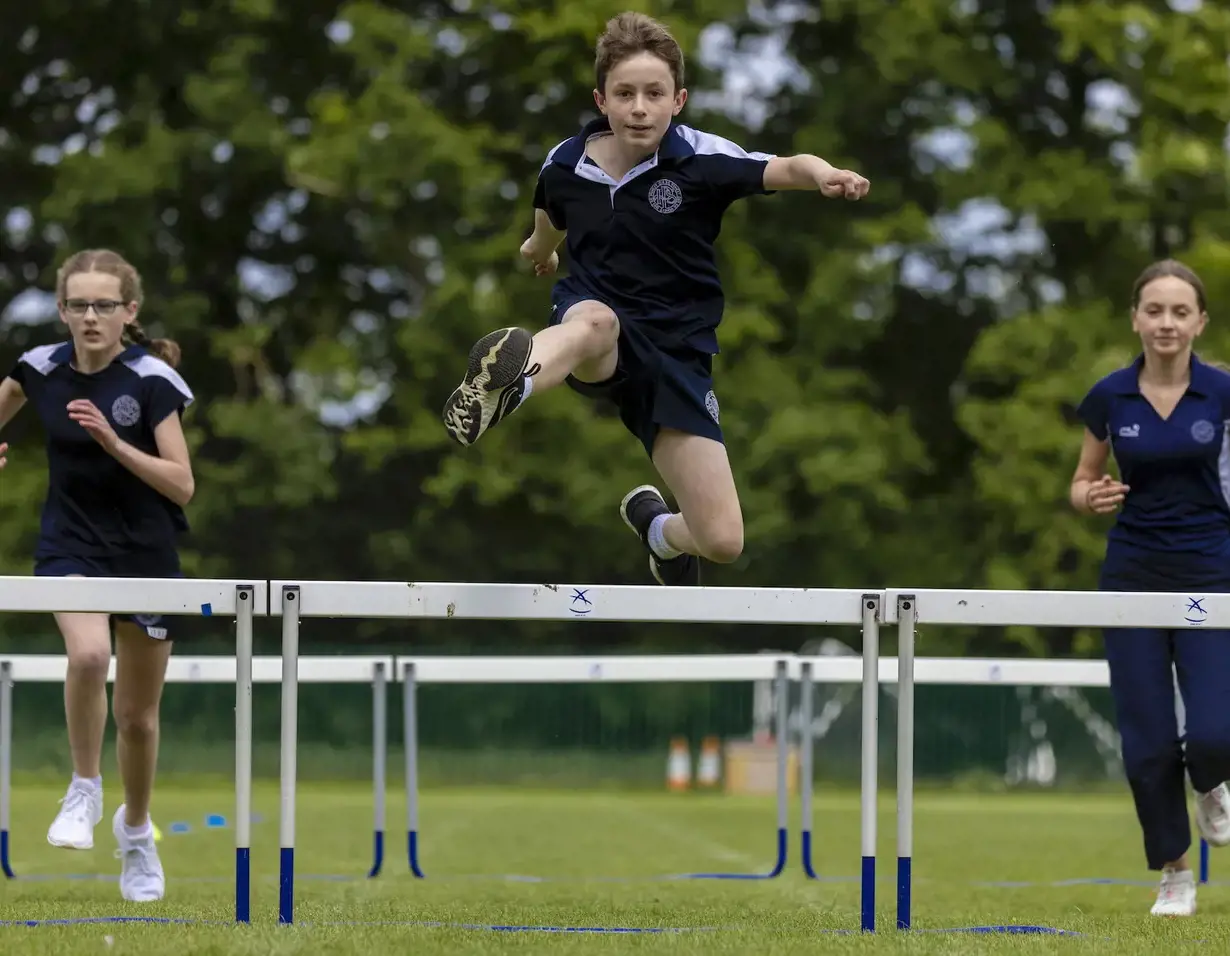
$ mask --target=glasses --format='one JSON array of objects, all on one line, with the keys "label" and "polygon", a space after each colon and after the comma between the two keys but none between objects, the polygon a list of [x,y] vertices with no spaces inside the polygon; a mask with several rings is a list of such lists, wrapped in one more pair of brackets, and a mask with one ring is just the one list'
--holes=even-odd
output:
[{"label": "glasses", "polygon": [[95,300],[77,299],[69,299],[64,302],[65,311],[74,316],[84,316],[92,305],[96,315],[106,317],[112,315],[116,309],[124,305],[123,301],[106,299]]}]

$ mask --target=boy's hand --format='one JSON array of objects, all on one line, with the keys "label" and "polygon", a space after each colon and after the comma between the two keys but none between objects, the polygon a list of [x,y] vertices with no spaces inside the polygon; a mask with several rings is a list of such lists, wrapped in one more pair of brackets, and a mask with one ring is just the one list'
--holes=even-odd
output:
[{"label": "boy's hand", "polygon": [[855,201],[867,195],[870,185],[867,179],[853,171],[831,168],[817,177],[817,184],[820,191],[826,198],[845,198],[851,201]]},{"label": "boy's hand", "polygon": [[538,276],[554,273],[558,269],[559,259],[558,254],[554,249],[545,254],[539,244],[535,241],[536,237],[532,236],[522,244],[520,251],[521,256],[533,264],[535,273]]}]

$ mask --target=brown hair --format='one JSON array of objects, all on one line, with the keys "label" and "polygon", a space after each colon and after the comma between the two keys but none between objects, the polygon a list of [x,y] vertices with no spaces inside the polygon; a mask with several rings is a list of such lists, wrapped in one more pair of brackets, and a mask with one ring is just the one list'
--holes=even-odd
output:
[{"label": "brown hair", "polygon": [[[119,279],[121,297],[125,303],[135,302],[139,305],[144,301],[141,278],[137,270],[118,253],[104,249],[93,249],[78,252],[68,258],[61,266],[57,273],[56,292],[57,298],[61,303],[65,302],[67,281],[70,276],[77,274],[95,272],[111,275]],[[177,367],[181,358],[181,350],[178,344],[172,340],[163,338],[151,339],[136,319],[125,325],[124,340],[142,346],[172,367]]]},{"label": "brown hair", "polygon": [[625,12],[608,21],[596,45],[595,71],[598,90],[604,94],[608,74],[618,64],[641,53],[649,53],[664,61],[670,69],[677,93],[684,85],[684,56],[681,48],[668,29],[658,21],[646,15],[633,12]]},{"label": "brown hair", "polygon": [[1175,277],[1185,282],[1192,287],[1196,295],[1198,306],[1201,312],[1207,312],[1205,287],[1196,272],[1180,261],[1173,259],[1167,259],[1152,263],[1143,270],[1134,283],[1132,293],[1132,306],[1133,310],[1139,307],[1141,294],[1145,286],[1157,279],[1164,277]]}]

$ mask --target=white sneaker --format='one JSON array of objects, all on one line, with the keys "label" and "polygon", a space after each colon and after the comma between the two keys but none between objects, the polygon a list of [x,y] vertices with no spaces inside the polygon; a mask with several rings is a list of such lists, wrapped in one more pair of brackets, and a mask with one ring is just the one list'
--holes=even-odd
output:
[{"label": "white sneaker", "polygon": [[151,820],[146,836],[136,838],[128,837],[124,823],[125,806],[121,805],[113,817],[113,832],[119,846],[115,856],[123,861],[120,879],[121,896],[126,900],[136,902],[148,902],[162,899],[165,894],[165,875],[157,852],[153,828]]},{"label": "white sneaker", "polygon": [[1156,901],[1151,910],[1153,916],[1190,916],[1196,912],[1196,882],[1191,870],[1175,870],[1168,867],[1163,869]]},{"label": "white sneaker", "polygon": [[91,849],[94,844],[93,829],[101,820],[103,812],[103,790],[90,783],[72,780],[65,796],[61,801],[61,809],[48,830],[47,837],[49,843],[56,847],[83,850]]},{"label": "white sneaker", "polygon": [[1196,822],[1202,837],[1211,845],[1221,847],[1230,844],[1230,791],[1224,782],[1207,793],[1196,795]]}]

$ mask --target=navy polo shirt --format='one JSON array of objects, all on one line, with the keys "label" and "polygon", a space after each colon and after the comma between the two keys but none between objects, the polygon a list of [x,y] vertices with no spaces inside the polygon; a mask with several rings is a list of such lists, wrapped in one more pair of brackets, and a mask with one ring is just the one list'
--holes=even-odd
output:
[{"label": "navy polo shirt", "polygon": [[539,173],[533,206],[545,210],[556,229],[567,230],[566,246],[570,274],[556,283],[555,300],[592,298],[609,305],[622,321],[637,321],[654,339],[678,342],[708,353],[718,352],[716,332],[725,305],[714,249],[724,212],[734,200],[766,192],[762,181],[770,154],[748,152],[726,138],[672,123],[657,150],[616,182],[584,153],[588,138],[611,129],[605,116],[586,125],[579,134],[553,147]]},{"label": "navy polo shirt", "polygon": [[111,456],[82,426],[68,417],[67,405],[75,399],[88,399],[100,410],[122,440],[151,455],[158,455],[153,429],[168,415],[181,412],[194,398],[183,378],[167,364],[138,346],[130,346],[107,367],[90,375],[72,367],[73,347],[70,342],[36,347],[23,354],[9,376],[18,383],[44,426],[47,441],[48,489],[43,509],[36,560],[51,557],[79,557],[103,559],[138,552],[167,552],[175,549],[177,532],[188,530],[183,510],[140,479]]},{"label": "navy polo shirt", "polygon": [[1220,554],[1230,545],[1230,447],[1227,443],[1226,421],[1230,416],[1230,375],[1192,357],[1189,386],[1171,415],[1163,420],[1141,393],[1138,378],[1143,365],[1143,356],[1127,367],[1111,373],[1094,385],[1078,408],[1078,414],[1093,435],[1104,441],[1108,437],[1124,483],[1131,486],[1109,536],[1111,542],[1156,551]]}]

